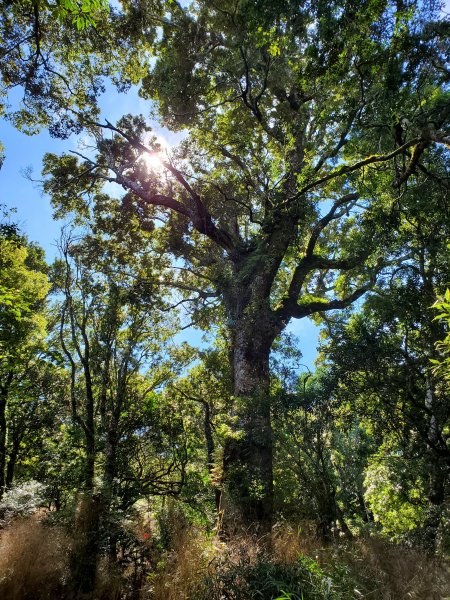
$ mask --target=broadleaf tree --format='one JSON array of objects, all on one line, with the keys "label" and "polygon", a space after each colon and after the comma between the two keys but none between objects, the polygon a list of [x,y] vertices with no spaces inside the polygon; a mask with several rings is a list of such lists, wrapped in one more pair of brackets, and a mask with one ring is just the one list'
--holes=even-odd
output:
[{"label": "broadleaf tree", "polygon": [[[20,449],[20,441],[31,422],[39,401],[32,397],[39,394],[39,389],[44,377],[44,371],[42,355],[45,351],[45,339],[47,323],[45,313],[45,300],[50,287],[46,273],[46,265],[44,261],[42,249],[29,242],[15,225],[5,222],[0,226],[0,499],[3,494],[6,486],[12,483],[15,465]],[[18,403],[23,414],[18,414],[18,406],[12,413],[10,405]],[[29,394],[29,388],[33,388],[33,392]],[[32,401],[27,402],[30,394]]]},{"label": "broadleaf tree", "polygon": [[[125,515],[139,498],[151,495],[179,496],[186,478],[187,450],[182,416],[173,414],[169,420],[157,393],[190,359],[190,353],[178,351],[175,358],[166,344],[172,334],[173,326],[167,303],[160,295],[157,277],[164,273],[166,259],[148,251],[152,233],[136,227],[137,221],[131,217],[123,221],[123,215],[108,196],[102,195],[94,206],[86,206],[86,215],[78,217],[78,225],[83,227],[83,235],[64,230],[60,244],[61,259],[54,263],[51,270],[53,287],[56,294],[53,308],[59,328],[52,343],[58,347],[67,371],[67,405],[74,436],[78,436],[83,465],[78,482],[79,496],[76,520],[77,542],[72,550],[72,586],[80,593],[91,592],[95,584],[96,568],[103,546],[107,547],[110,558],[116,561],[119,532],[118,515]],[[109,233],[104,230],[113,222],[117,225]],[[131,238],[135,242],[132,249],[128,245]],[[97,229],[102,221],[103,229]]]},{"label": "broadleaf tree", "polygon": [[[444,517],[449,463],[449,405],[448,390],[440,366],[443,359],[439,349],[445,349],[445,309],[441,313],[442,320],[435,319],[431,307],[436,296],[444,295],[449,276],[449,252],[446,242],[449,236],[448,203],[448,184],[446,180],[428,177],[413,188],[404,191],[402,204],[397,211],[397,242],[408,258],[386,278],[380,278],[371,296],[351,318],[329,319],[325,330],[328,341],[323,346],[323,355],[332,365],[336,382],[334,394],[344,405],[348,403],[355,418],[366,418],[383,442],[377,457],[381,474],[384,468],[383,459],[388,462],[397,450],[404,458],[395,462],[409,466],[405,470],[411,477],[409,486],[414,492],[416,479],[421,472],[423,493],[424,531],[421,536],[428,546],[434,546]],[[443,168],[436,156],[435,169]],[[437,308],[445,308],[445,301],[435,304]],[[439,211],[444,218],[435,220]]]},{"label": "broadleaf tree", "polygon": [[[271,404],[269,390],[269,356],[273,343],[291,320],[318,315],[350,306],[372,288],[378,277],[404,259],[396,243],[396,212],[405,190],[424,177],[437,177],[436,154],[445,164],[449,142],[447,77],[448,25],[433,2],[341,1],[330,5],[320,0],[307,3],[227,0],[219,5],[207,0],[186,7],[172,2],[165,4],[161,35],[154,50],[156,57],[142,81],[140,94],[156,103],[162,122],[175,130],[189,130],[178,148],[165,157],[152,139],[143,118],[126,116],[115,125],[86,116],[83,122],[97,143],[97,154],[75,159],[50,157],[46,160],[47,190],[58,202],[66,195],[80,199],[95,180],[117,184],[128,191],[124,202],[145,220],[163,220],[159,233],[162,246],[185,265],[178,283],[190,290],[199,288],[200,298],[213,297],[228,328],[233,390],[229,408],[234,416],[235,429],[225,443],[223,464],[225,487],[221,502],[228,520],[270,526],[273,510]],[[160,155],[161,169],[145,168],[144,155]]]}]

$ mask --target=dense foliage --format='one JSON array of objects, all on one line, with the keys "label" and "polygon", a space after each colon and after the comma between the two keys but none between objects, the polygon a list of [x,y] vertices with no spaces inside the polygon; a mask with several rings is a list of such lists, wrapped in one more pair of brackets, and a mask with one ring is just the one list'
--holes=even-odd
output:
[{"label": "dense foliage", "polygon": [[[83,134],[83,150],[56,155],[49,146],[43,165],[43,191],[49,196],[56,218],[65,219],[56,260],[51,265],[6,212],[0,227],[0,520],[0,592],[7,598],[206,598],[329,599],[389,597],[438,598],[447,593],[440,561],[449,548],[450,397],[449,350],[450,221],[449,186],[449,22],[435,1],[391,0],[285,2],[242,0],[179,2],[125,0],[110,7],[100,1],[12,1],[0,8],[2,115],[28,135],[47,127],[54,138]],[[162,125],[181,133],[179,146],[165,150],[145,116],[127,114],[115,123],[100,120],[100,96],[112,84],[126,94],[134,83]],[[321,327],[320,353],[313,372],[301,365],[300,343],[285,331],[290,321],[310,317]],[[15,595],[22,520],[28,515],[33,540],[54,569],[29,561],[19,596]],[[198,349],[178,340],[187,320],[209,335]],[[18,106],[7,102],[14,89],[23,95]],[[383,556],[400,565],[396,574]],[[417,571],[424,575],[414,588]]]}]

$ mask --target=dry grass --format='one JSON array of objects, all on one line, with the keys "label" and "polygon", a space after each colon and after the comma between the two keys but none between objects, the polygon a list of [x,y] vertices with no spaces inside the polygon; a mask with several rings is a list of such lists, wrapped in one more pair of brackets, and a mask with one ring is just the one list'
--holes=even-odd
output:
[{"label": "dry grass", "polygon": [[105,558],[100,561],[97,570],[97,574],[95,592],[95,600],[120,600],[123,596],[123,591],[124,579],[118,567],[112,566],[108,560]]},{"label": "dry grass", "polygon": [[45,526],[33,517],[16,521],[9,527],[0,533],[0,599],[5,600],[53,600],[61,598],[65,595],[68,578],[68,558],[70,543],[63,531],[58,528]]},{"label": "dry grass", "polygon": [[[46,525],[34,517],[16,520],[6,529],[0,532],[0,600],[61,600],[74,597],[68,585],[70,581],[69,558],[73,543],[67,534],[59,527]],[[92,597],[96,600],[120,600],[123,596],[123,577],[117,568],[110,565],[107,559],[102,559],[98,566],[95,591]]]},{"label": "dry grass", "polygon": [[316,560],[325,571],[330,574],[346,572],[355,585],[357,591],[355,597],[370,600],[450,600],[450,562],[444,559],[430,556],[421,551],[393,543],[376,536],[357,539],[353,542],[337,543],[324,546],[312,535],[301,533],[297,534],[293,528],[286,525],[274,537],[274,559],[285,563],[294,562],[299,555],[305,555]]},{"label": "dry grass", "polygon": [[[294,565],[301,554],[317,560],[325,572],[333,577],[344,569],[350,579],[349,598],[388,600],[440,600],[450,597],[450,578],[448,562],[427,556],[419,551],[396,545],[375,537],[357,540],[352,543],[323,547],[306,524],[299,527],[285,523],[275,526],[271,539],[244,534],[235,537],[226,544],[208,536],[201,528],[190,525],[174,513],[166,522],[169,544],[165,551],[157,550],[157,545],[149,542],[148,550],[151,554],[152,570],[141,590],[140,600],[188,600],[196,597],[196,591],[206,579],[213,581],[231,571],[264,562],[282,565]],[[60,528],[47,526],[34,517],[17,521],[0,533],[0,600],[60,600],[70,597],[68,565],[71,540]],[[125,573],[111,568],[106,560],[101,560],[98,570],[96,590],[94,596],[96,600],[118,600],[135,597],[141,584],[130,586]],[[355,587],[358,591],[356,595],[351,594]]]},{"label": "dry grass", "polygon": [[296,526],[286,523],[275,525],[273,532],[271,559],[275,562],[293,564],[301,554],[315,559],[327,570],[331,573],[337,568],[346,569],[355,582],[355,586],[360,592],[360,598],[387,600],[439,600],[450,599],[450,561],[444,559],[427,555],[419,550],[391,543],[378,537],[361,538],[352,543],[333,544],[325,548],[315,536],[312,528],[306,523]]},{"label": "dry grass", "polygon": [[159,567],[151,577],[142,596],[142,600],[185,600],[195,597],[196,586],[208,576],[213,577],[216,572],[224,572],[243,565],[254,565],[264,559],[280,563],[293,564],[302,553],[317,547],[317,542],[306,526],[302,530],[286,524],[275,527],[273,535],[260,537],[244,532],[235,535],[225,544],[216,537],[208,537],[202,529],[187,525],[184,521],[177,522],[172,516],[170,527],[171,548],[164,556]]},{"label": "dry grass", "polygon": [[209,540],[203,531],[194,527],[182,527],[177,531],[172,532],[172,548],[163,558],[159,567],[151,577],[141,596],[142,600],[146,599],[159,600],[186,600],[191,597],[191,592],[199,581],[207,575],[209,566],[219,550],[218,545],[213,540]]},{"label": "dry grass", "polygon": [[356,566],[360,571],[372,574],[373,579],[377,581],[383,600],[441,600],[450,597],[450,579],[449,564],[444,560],[428,556],[420,551],[393,544],[379,538],[373,537],[356,542],[356,554],[358,558]]},{"label": "dry grass", "polygon": [[297,525],[290,524],[286,522],[278,523],[273,527],[272,540],[271,557],[274,561],[289,564],[294,563],[300,555],[315,556],[321,552],[320,544],[315,534],[315,528],[307,522]]},{"label": "dry grass", "polygon": [[341,592],[340,598],[357,598],[371,600],[442,600],[450,597],[449,565],[445,561],[429,557],[418,551],[400,546],[375,537],[357,540],[353,543],[333,544],[325,547],[317,539],[307,523],[299,527],[285,523],[275,526],[270,542],[264,537],[259,538],[248,534],[237,535],[225,544],[214,538],[209,538],[203,530],[173,519],[170,528],[171,547],[162,557],[160,564],[149,580],[141,596],[142,600],[186,600],[194,598],[201,582],[208,578],[212,581],[237,568],[255,565],[262,561],[277,564],[294,565],[300,555],[305,555],[317,560],[327,574],[339,583],[344,572],[347,583],[348,594]]}]

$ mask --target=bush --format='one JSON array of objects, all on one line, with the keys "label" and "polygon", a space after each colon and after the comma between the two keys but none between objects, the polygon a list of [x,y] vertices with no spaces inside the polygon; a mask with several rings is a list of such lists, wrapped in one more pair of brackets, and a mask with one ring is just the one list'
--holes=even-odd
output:
[{"label": "bush", "polygon": [[308,600],[348,600],[354,596],[348,594],[349,582],[340,580],[338,586],[334,580],[323,571],[316,561],[302,556],[294,563],[289,564],[278,562],[271,562],[267,559],[261,558],[254,564],[241,563],[230,567],[225,565],[203,581],[191,597],[197,600]]},{"label": "bush", "polygon": [[31,480],[23,484],[15,486],[6,492],[0,502],[0,523],[4,526],[15,518],[18,517],[30,516],[42,505],[45,486],[39,482]]}]

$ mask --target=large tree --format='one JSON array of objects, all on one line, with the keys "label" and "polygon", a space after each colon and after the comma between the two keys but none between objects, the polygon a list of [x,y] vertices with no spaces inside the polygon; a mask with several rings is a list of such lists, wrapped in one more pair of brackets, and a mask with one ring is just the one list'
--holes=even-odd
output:
[{"label": "large tree", "polygon": [[[449,199],[447,182],[428,180],[414,189],[405,190],[402,205],[398,210],[397,244],[406,251],[408,259],[391,273],[389,278],[380,279],[371,297],[366,300],[361,310],[348,319],[329,319],[327,329],[328,344],[323,348],[325,357],[330,360],[337,384],[333,393],[342,403],[351,407],[351,413],[357,418],[367,419],[384,443],[384,449],[378,453],[388,462],[396,447],[409,465],[405,470],[411,476],[410,483],[414,498],[414,486],[419,475],[424,489],[425,540],[428,545],[434,545],[445,507],[450,459],[448,430],[450,407],[447,387],[432,365],[440,362],[439,349],[445,338],[445,330],[442,323],[435,319],[431,307],[436,296],[444,293],[449,277],[449,251],[445,242],[450,237],[448,216]],[[436,222],[434,207],[438,207],[444,218]]]},{"label": "large tree", "polygon": [[[168,317],[169,305],[161,299],[156,278],[164,272],[165,259],[147,251],[151,235],[138,227],[136,219],[124,217],[108,196],[103,195],[102,200],[77,223],[83,226],[83,235],[79,237],[66,231],[62,235],[60,247],[61,257],[52,267],[52,284],[56,294],[54,310],[56,316],[61,360],[66,366],[69,380],[67,394],[74,438],[81,446],[83,464],[78,483],[80,495],[76,519],[77,539],[72,556],[72,583],[76,591],[86,593],[92,591],[95,581],[97,563],[102,545],[108,546],[110,559],[116,560],[119,531],[117,514],[124,514],[141,496],[158,495],[178,495],[185,481],[187,458],[182,417],[172,414],[170,420],[159,405],[156,392],[184,366],[183,358],[189,362],[189,353],[178,352],[175,358],[167,347],[163,352],[161,347],[170,336],[172,326]],[[116,221],[115,233],[97,230],[99,221],[106,227]],[[117,220],[123,227],[122,231],[117,225]],[[128,247],[133,239],[133,248]]]},{"label": "large tree", "polygon": [[219,5],[206,0],[185,8],[174,2],[167,3],[155,62],[142,82],[141,95],[157,102],[163,123],[174,129],[189,128],[189,134],[170,157],[161,157],[162,171],[146,167],[143,155],[159,152],[142,118],[125,117],[117,125],[97,123],[86,117],[84,121],[97,143],[98,152],[82,159],[47,157],[47,189],[57,203],[78,202],[91,188],[93,180],[113,182],[127,190],[123,205],[134,209],[144,220],[161,219],[160,244],[186,263],[177,284],[188,292],[200,288],[199,300],[218,299],[228,330],[234,392],[230,404],[235,430],[225,444],[223,469],[226,488],[221,504],[230,518],[270,526],[273,506],[271,410],[269,387],[269,355],[273,342],[291,320],[347,307],[373,286],[379,273],[403,258],[397,245],[395,208],[402,203],[402,191],[423,177],[439,178],[449,142],[446,51],[448,27],[431,2],[350,1],[306,3],[226,0]]},{"label": "large tree", "polygon": [[22,439],[37,415],[40,394],[44,385],[45,371],[43,356],[45,349],[46,320],[44,311],[46,297],[50,287],[48,282],[42,249],[30,243],[21,233],[16,225],[5,222],[0,225],[0,499],[12,481]]}]

